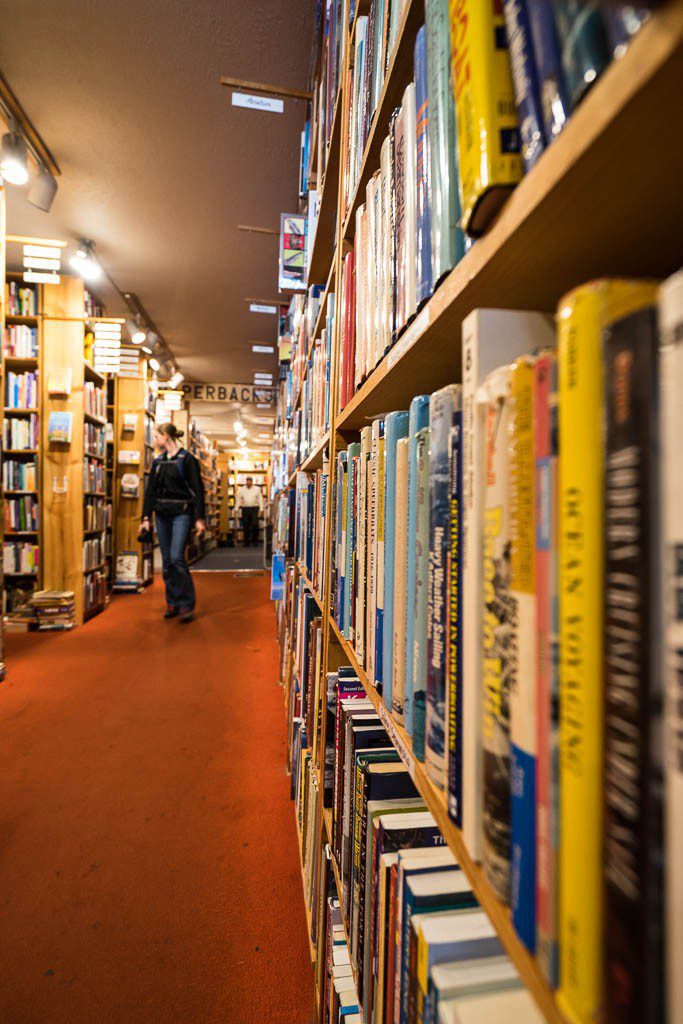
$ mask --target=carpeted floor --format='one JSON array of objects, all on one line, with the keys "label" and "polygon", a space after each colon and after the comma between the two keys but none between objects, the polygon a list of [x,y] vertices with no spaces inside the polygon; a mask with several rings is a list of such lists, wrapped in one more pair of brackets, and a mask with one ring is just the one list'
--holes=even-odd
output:
[{"label": "carpeted floor", "polygon": [[245,547],[241,545],[233,547],[216,547],[193,565],[194,570],[211,571],[264,570],[264,555],[263,544],[256,547]]},{"label": "carpeted floor", "polygon": [[201,615],[190,625],[161,620],[162,593],[158,583],[139,596],[119,596],[105,613],[67,636],[11,636],[6,654],[8,679],[0,688],[0,1022],[8,1024],[308,1024],[312,1020],[313,976],[308,951],[294,819],[284,768],[284,717],[281,691],[276,685],[277,659],[272,608],[267,598],[267,578],[200,573],[196,578]]}]

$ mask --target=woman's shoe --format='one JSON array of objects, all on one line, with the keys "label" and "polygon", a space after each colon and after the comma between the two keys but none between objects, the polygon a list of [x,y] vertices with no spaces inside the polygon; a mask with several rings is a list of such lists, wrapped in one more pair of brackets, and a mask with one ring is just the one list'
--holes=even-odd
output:
[{"label": "woman's shoe", "polygon": [[180,618],[181,623],[188,623],[194,620],[195,616],[194,609],[187,609],[181,613]]},{"label": "woman's shoe", "polygon": [[170,607],[164,612],[164,619],[170,619],[176,617],[180,614],[178,609]]}]

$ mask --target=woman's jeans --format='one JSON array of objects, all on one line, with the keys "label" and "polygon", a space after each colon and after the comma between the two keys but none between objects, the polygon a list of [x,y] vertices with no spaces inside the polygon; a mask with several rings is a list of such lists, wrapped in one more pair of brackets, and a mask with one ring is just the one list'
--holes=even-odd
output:
[{"label": "woman's jeans", "polygon": [[157,534],[162,555],[163,573],[166,590],[166,599],[168,607],[184,611],[195,609],[195,588],[185,556],[186,545],[194,517],[187,514],[167,516],[156,513],[155,517]]}]

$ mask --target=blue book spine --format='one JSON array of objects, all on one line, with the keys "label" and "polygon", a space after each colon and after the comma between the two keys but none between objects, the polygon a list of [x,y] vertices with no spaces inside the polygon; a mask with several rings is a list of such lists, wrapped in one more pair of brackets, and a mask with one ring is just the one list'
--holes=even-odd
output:
[{"label": "blue book spine", "polygon": [[563,130],[570,113],[570,108],[565,79],[553,8],[550,0],[526,0],[526,5],[531,34],[546,143],[550,142]]},{"label": "blue book spine", "polygon": [[312,574],[315,522],[315,501],[314,494],[315,486],[313,482],[308,484],[307,496],[307,523],[306,546],[306,560],[307,573],[310,579]]},{"label": "blue book spine", "polygon": [[417,34],[414,53],[415,86],[416,92],[416,189],[417,211],[417,301],[418,307],[428,299],[432,291],[432,256],[430,200],[431,194],[430,171],[430,154],[428,130],[429,120],[429,105],[428,98],[426,29],[424,25]]},{"label": "blue book spine", "polygon": [[417,466],[418,432],[429,425],[429,396],[423,395],[413,398],[409,410],[409,425],[408,502],[406,589],[407,599],[406,603],[405,644],[405,682],[404,705],[405,728],[412,737],[413,723],[414,657],[414,649],[416,618],[415,613],[417,521]]},{"label": "blue book spine", "polygon": [[525,0],[505,0],[504,11],[508,40],[512,78],[521,140],[521,152],[526,172],[532,168],[545,148],[545,141],[539,87],[529,19]]},{"label": "blue book spine", "polygon": [[392,708],[393,659],[394,604],[394,573],[396,501],[396,449],[398,440],[408,435],[409,412],[391,412],[385,419],[385,520],[384,543],[384,615],[383,638],[383,699],[388,710]]},{"label": "blue book spine", "polygon": [[358,458],[360,454],[360,443],[352,443],[347,448],[346,497],[346,539],[345,562],[345,582],[343,616],[343,634],[347,639],[351,639],[351,619],[354,586],[354,568],[356,533],[356,519],[354,515],[355,485],[354,459]]},{"label": "blue book spine", "polygon": [[448,674],[448,811],[452,820],[462,829],[462,634],[463,630],[462,609],[462,508],[463,504],[462,447],[462,411],[456,411],[450,437],[449,453],[450,467],[450,529],[448,579],[449,593]]},{"label": "blue book spine", "polygon": [[563,68],[572,109],[577,105],[591,86],[599,77],[610,62],[607,39],[601,11],[595,6],[586,5],[577,0],[553,0],[558,36],[561,46]]},{"label": "blue book spine", "polygon": [[450,435],[456,411],[461,409],[461,388],[457,385],[450,385],[432,394],[430,401],[430,542],[428,600],[426,746],[426,763],[429,776],[438,788],[445,790],[447,784],[446,705],[448,613],[448,570],[450,510],[449,451]]}]

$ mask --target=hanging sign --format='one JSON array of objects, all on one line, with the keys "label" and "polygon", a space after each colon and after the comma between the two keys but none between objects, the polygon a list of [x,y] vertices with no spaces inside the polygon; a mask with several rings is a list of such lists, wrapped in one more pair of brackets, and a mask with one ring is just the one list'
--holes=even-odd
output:
[{"label": "hanging sign", "polygon": [[235,383],[221,383],[185,382],[182,386],[185,399],[192,402],[234,402],[259,404],[264,403],[272,404],[275,399],[275,387]]}]

